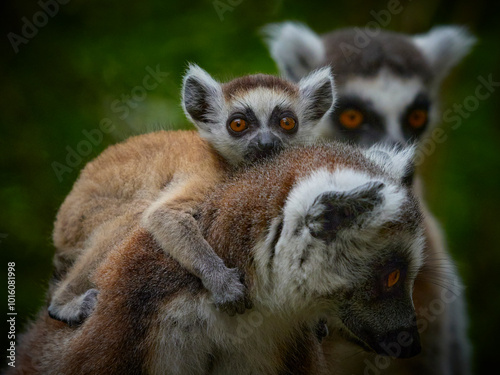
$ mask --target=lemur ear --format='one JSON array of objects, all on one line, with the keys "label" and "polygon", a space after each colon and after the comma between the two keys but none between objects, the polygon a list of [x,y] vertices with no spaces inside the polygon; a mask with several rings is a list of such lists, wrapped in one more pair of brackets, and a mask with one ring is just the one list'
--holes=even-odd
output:
[{"label": "lemur ear", "polygon": [[476,42],[476,38],[464,27],[456,26],[440,26],[432,28],[428,33],[419,35],[413,37],[413,41],[424,55],[431,67],[435,75],[438,82],[446,76],[452,68],[460,62],[470,51],[472,47]]},{"label": "lemur ear", "polygon": [[409,145],[402,148],[398,147],[377,144],[364,151],[366,156],[391,176],[400,181],[403,186],[411,186],[413,182],[413,178],[415,173],[415,165],[414,161],[416,145]]},{"label": "lemur ear", "polygon": [[301,98],[305,105],[304,117],[310,121],[318,121],[331,109],[336,99],[336,92],[333,77],[329,66],[314,71],[299,81],[299,93]]},{"label": "lemur ear", "polygon": [[182,99],[182,105],[187,117],[200,129],[208,130],[208,124],[216,122],[217,114],[222,110],[223,97],[222,88],[220,84],[216,81],[204,70],[194,64],[190,64],[183,80]]},{"label": "lemur ear", "polygon": [[351,190],[339,192],[335,191],[327,192],[321,194],[316,198],[308,212],[306,219],[306,224],[310,231],[311,235],[321,240],[330,241],[334,240],[337,234],[340,229],[347,228],[357,223],[362,224],[362,214],[372,211],[383,202],[383,196],[380,191],[386,186],[381,182],[369,182]]},{"label": "lemur ear", "polygon": [[265,26],[262,30],[271,55],[277,64],[279,69],[282,74],[291,80],[296,82],[313,70],[321,66],[326,60],[326,52],[321,38],[304,24],[291,22],[285,22],[278,24],[270,24]]}]

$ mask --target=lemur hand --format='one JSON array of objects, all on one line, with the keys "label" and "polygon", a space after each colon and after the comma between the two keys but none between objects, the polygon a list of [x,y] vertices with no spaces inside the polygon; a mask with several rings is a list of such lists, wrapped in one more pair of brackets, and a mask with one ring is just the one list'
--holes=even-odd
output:
[{"label": "lemur hand", "polygon": [[225,267],[223,270],[213,273],[213,277],[208,280],[204,280],[204,285],[212,294],[213,301],[218,310],[225,312],[233,317],[236,313],[243,314],[247,308],[251,308],[252,305],[245,292],[245,285],[240,280],[240,275],[237,269],[233,268],[233,269]]}]

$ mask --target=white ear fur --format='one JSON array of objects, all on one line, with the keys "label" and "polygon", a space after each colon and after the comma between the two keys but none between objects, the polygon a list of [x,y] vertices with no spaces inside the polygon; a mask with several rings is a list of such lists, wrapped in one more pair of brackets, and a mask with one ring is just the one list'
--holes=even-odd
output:
[{"label": "white ear fur", "polygon": [[195,64],[190,64],[183,79],[182,100],[182,106],[187,117],[199,128],[204,126],[208,122],[213,122],[222,108],[223,99],[222,86],[216,81],[204,70]]},{"label": "white ear fur", "polygon": [[311,120],[319,120],[331,109],[336,101],[336,91],[333,76],[331,72],[331,68],[328,66],[314,71],[299,81],[299,92],[301,99],[306,103],[306,110],[305,117]]},{"label": "white ear fur", "polygon": [[476,38],[464,27],[456,26],[441,26],[435,27],[425,34],[418,35],[413,37],[413,41],[424,55],[427,60],[430,64],[436,76],[436,80],[440,81],[448,74],[449,70],[459,63],[470,51],[472,47],[476,42]]},{"label": "white ear fur", "polygon": [[264,36],[272,57],[276,62],[281,73],[288,78],[296,82],[313,70],[322,65],[325,61],[325,48],[320,37],[305,25],[300,23],[292,22],[285,22],[280,24],[269,24],[262,29]]},{"label": "white ear fur", "polygon": [[399,150],[395,147],[388,146],[383,144],[377,144],[364,151],[366,156],[372,161],[380,167],[387,173],[393,177],[405,183],[406,180],[410,179],[414,172],[414,161],[416,146],[414,145],[407,146]]}]

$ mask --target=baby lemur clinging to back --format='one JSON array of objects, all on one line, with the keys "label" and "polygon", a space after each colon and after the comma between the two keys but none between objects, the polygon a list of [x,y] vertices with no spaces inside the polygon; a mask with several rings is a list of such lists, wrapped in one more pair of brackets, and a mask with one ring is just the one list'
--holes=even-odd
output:
[{"label": "baby lemur clinging to back", "polygon": [[312,73],[296,84],[272,76],[256,75],[239,78],[224,84],[217,83],[208,73],[196,66],[191,66],[184,78],[182,104],[187,115],[200,131],[201,139],[188,133],[159,132],[131,138],[123,144],[111,147],[86,166],[57,214],[53,238],[57,250],[55,260],[55,282],[51,287],[49,313],[53,318],[73,324],[82,322],[92,311],[97,300],[98,291],[90,284],[90,274],[104,257],[105,251],[102,242],[107,240],[111,245],[118,244],[138,221],[151,233],[160,246],[185,268],[201,279],[217,306],[231,314],[243,312],[248,304],[245,298],[244,287],[237,270],[228,268],[204,239],[196,223],[197,205],[216,183],[224,179],[234,167],[264,157],[290,145],[306,144],[314,141],[321,132],[321,119],[329,112],[334,100],[333,80],[329,68],[324,68]]},{"label": "baby lemur clinging to back", "polygon": [[[406,358],[419,354],[420,346],[412,299],[413,283],[423,260],[424,241],[421,210],[406,177],[411,168],[412,150],[396,151],[375,146],[369,150],[334,143],[318,146],[292,147],[250,168],[243,168],[223,183],[217,184],[200,204],[198,223],[201,233],[225,263],[242,271],[254,309],[235,318],[216,310],[200,281],[173,260],[137,222],[124,222],[116,217],[108,218],[113,230],[95,239],[96,247],[107,248],[107,256],[96,268],[93,278],[100,292],[96,309],[78,329],[69,329],[62,323],[49,318],[44,310],[19,343],[16,366],[8,374],[82,375],[86,374],[213,375],[320,375],[332,371],[313,332],[319,319],[326,319],[333,331],[358,346],[383,355],[392,350],[394,356]],[[165,147],[175,142],[181,147],[204,145],[196,133],[172,133],[151,145],[152,155],[142,153],[136,157],[146,163],[162,163]],[[121,158],[147,146],[146,135],[121,144],[111,150],[116,156],[114,167],[122,169]],[[116,247],[110,239],[120,237],[121,224],[129,231]],[[113,184],[113,175],[109,175],[98,182]],[[342,363],[342,357],[329,358]]]}]

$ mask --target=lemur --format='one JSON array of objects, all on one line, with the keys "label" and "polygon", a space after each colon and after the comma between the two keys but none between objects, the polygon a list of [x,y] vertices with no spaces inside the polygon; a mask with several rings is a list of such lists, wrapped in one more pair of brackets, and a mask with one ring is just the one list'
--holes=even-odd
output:
[{"label": "lemur", "polygon": [[[92,277],[100,293],[94,312],[76,329],[50,318],[45,310],[22,339],[17,351],[17,366],[7,374],[109,374],[158,374],[185,375],[208,374],[325,374],[328,370],[322,349],[315,335],[316,323],[321,319],[348,341],[374,352],[408,358],[420,353],[420,344],[412,298],[413,284],[423,262],[425,241],[422,213],[407,178],[411,170],[412,148],[401,151],[375,146],[367,150],[338,143],[291,147],[248,168],[242,168],[223,182],[213,186],[211,192],[200,204],[197,220],[201,233],[226,266],[240,270],[253,308],[242,315],[230,316],[216,309],[210,293],[193,273],[181,266],[137,220],[130,223],[116,217],[102,235],[94,237],[94,246],[106,248],[106,253]],[[142,161],[142,166],[163,164],[168,149],[193,147],[205,158],[220,158],[195,132],[141,136],[116,146],[99,158],[105,170],[87,168],[85,178],[95,176],[100,183],[111,186],[116,185],[116,176],[109,173],[111,166],[121,170],[130,156]]]},{"label": "lemur", "polygon": [[53,318],[75,325],[81,323],[92,312],[97,300],[98,292],[89,281],[91,273],[107,253],[101,242],[120,243],[137,220],[149,231],[164,251],[199,278],[210,293],[215,305],[230,314],[243,313],[247,302],[238,270],[226,266],[203,237],[196,223],[197,205],[214,186],[238,166],[269,155],[291,145],[307,144],[318,137],[322,117],[329,112],[334,100],[333,79],[329,68],[320,68],[295,84],[276,77],[265,75],[246,76],[221,85],[199,66],[191,65],[183,81],[182,102],[186,114],[199,130],[200,138],[188,132],[183,133],[159,132],[140,136],[127,140],[124,144],[111,147],[85,167],[57,215],[53,237],[56,248],[55,265],[55,280],[50,289],[51,301],[48,311]]},{"label": "lemur", "polygon": [[[442,26],[431,29],[428,33],[414,36],[385,31],[376,32],[360,28],[347,28],[319,35],[303,24],[290,22],[265,26],[264,30],[271,54],[283,75],[293,80],[297,80],[310,71],[323,66],[332,66],[335,70],[338,99],[335,109],[328,118],[329,125],[324,137],[367,146],[380,142],[399,145],[417,143],[428,135],[435,124],[439,122],[438,95],[441,83],[451,69],[468,53],[476,40],[463,28],[455,26]],[[419,318],[429,323],[422,335],[424,352],[419,359],[394,364],[384,373],[439,374],[468,374],[470,370],[470,350],[466,332],[466,320],[465,303],[459,276],[446,250],[441,229],[432,215],[424,206],[427,243],[425,264],[415,286],[414,298]],[[361,373],[367,368],[359,356],[352,356],[335,337],[330,337],[325,343],[350,359],[343,362],[343,368],[337,368],[335,374]],[[446,289],[435,284],[444,284],[457,295],[453,302],[447,304],[446,309],[435,317],[426,318],[426,313],[433,302],[443,300],[442,295]],[[417,195],[422,196],[420,181],[416,178],[414,185]]]}]

